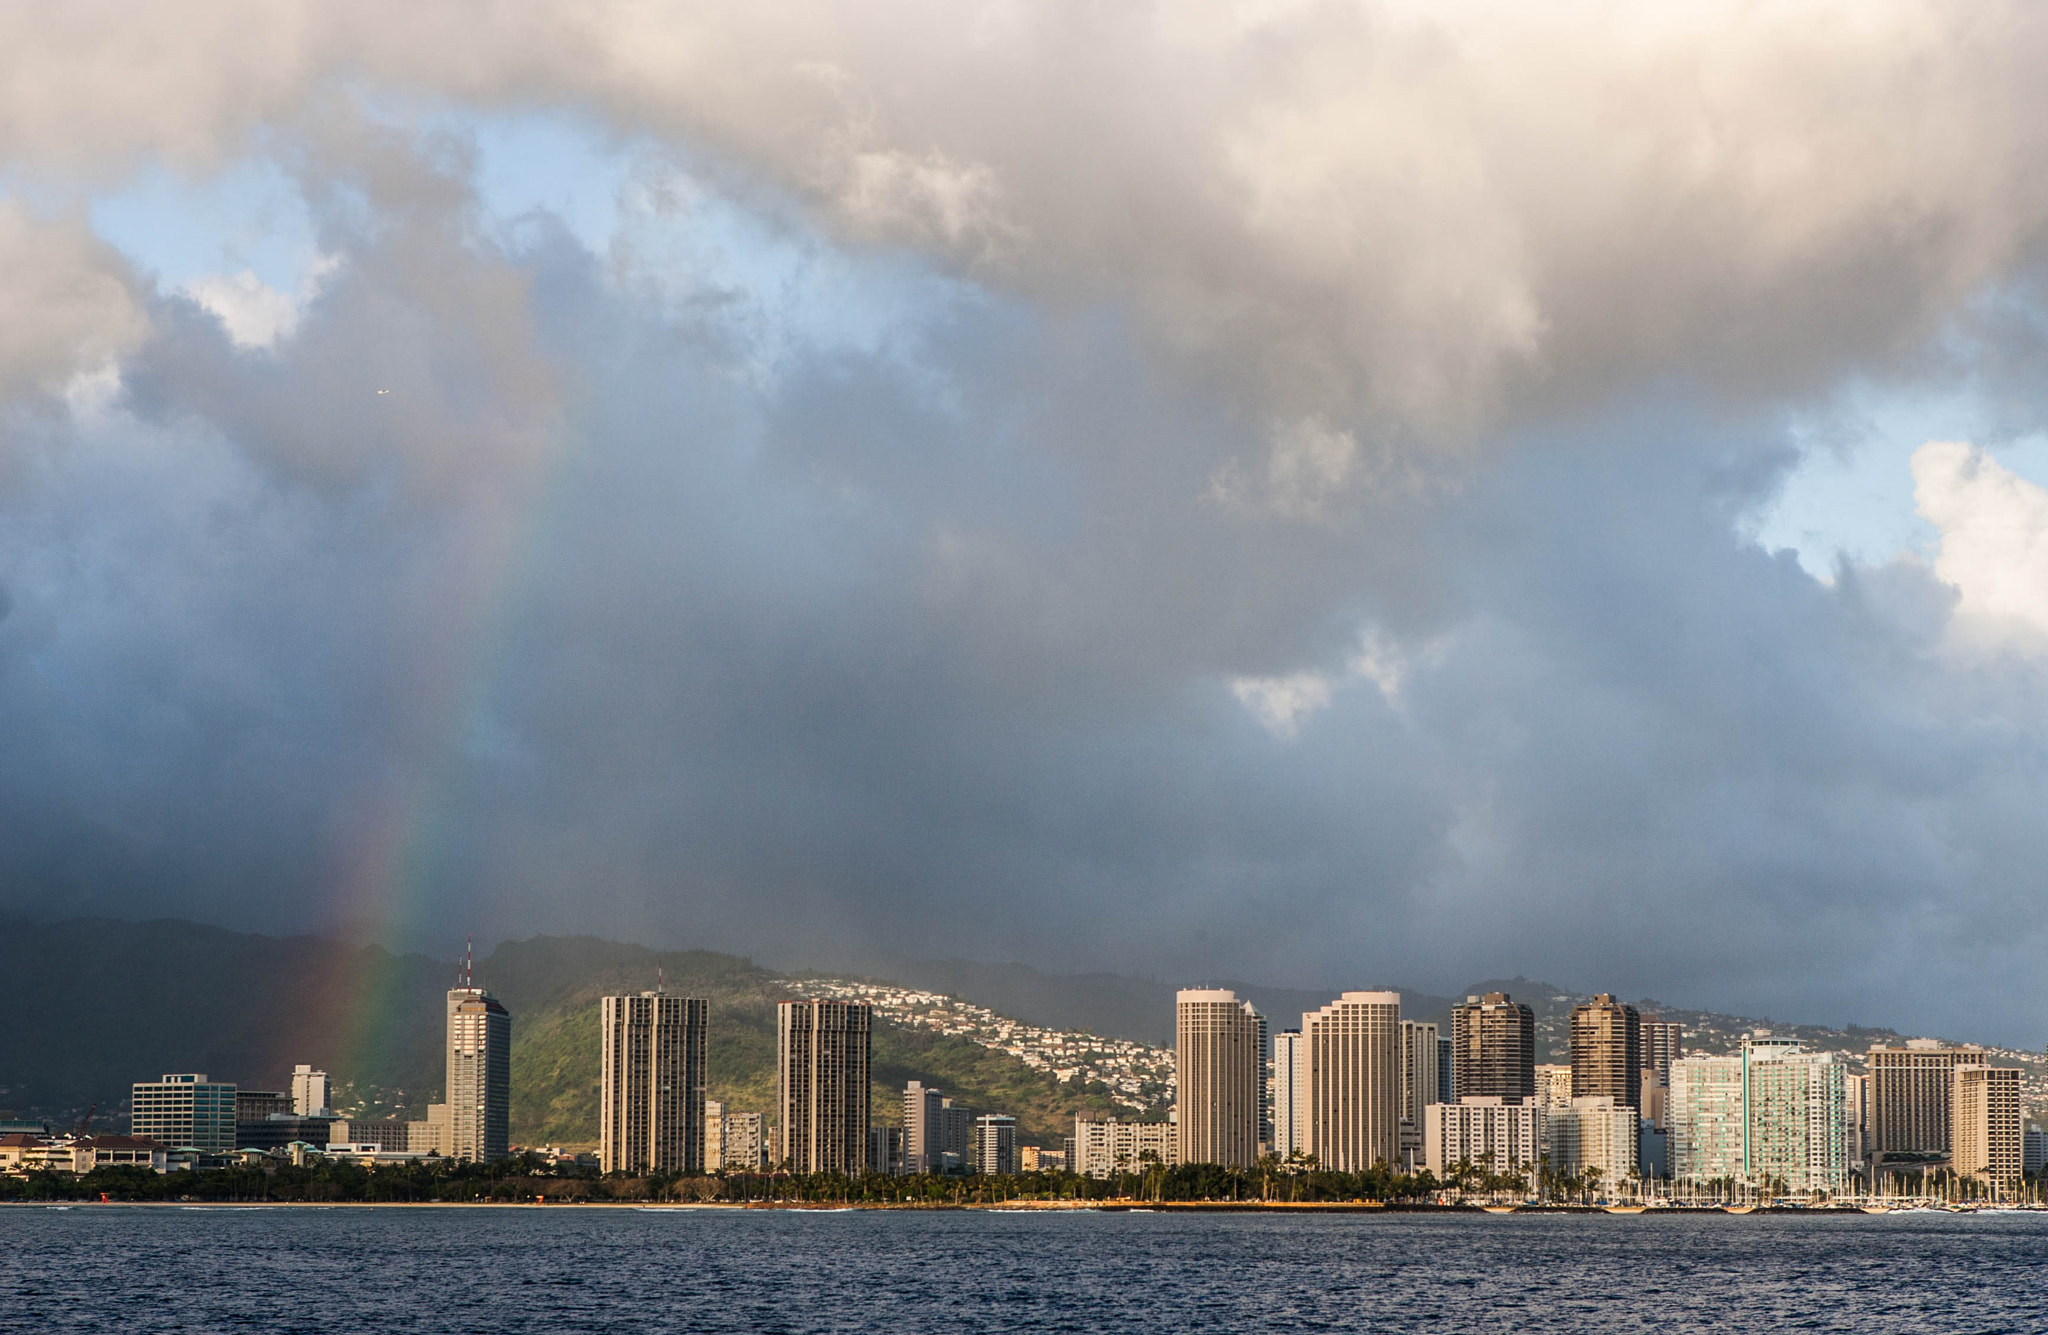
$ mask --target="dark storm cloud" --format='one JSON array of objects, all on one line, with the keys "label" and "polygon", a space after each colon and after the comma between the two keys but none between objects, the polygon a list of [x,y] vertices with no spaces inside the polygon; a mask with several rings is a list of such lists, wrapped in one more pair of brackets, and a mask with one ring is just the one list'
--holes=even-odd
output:
[{"label": "dark storm cloud", "polygon": [[[2012,888],[2039,841],[1999,819],[2036,798],[2038,734],[1986,726],[2039,698],[2026,666],[1982,680],[1940,659],[1943,594],[1923,572],[1847,572],[1832,590],[1735,533],[1794,457],[1768,416],[1728,417],[1675,392],[1522,440],[1488,473],[1422,483],[1297,524],[1218,505],[1207,483],[1259,426],[1140,353],[1115,319],[1047,317],[971,290],[899,331],[886,352],[812,344],[749,380],[747,326],[713,304],[653,305],[541,219],[510,249],[477,244],[467,201],[452,196],[373,232],[329,234],[346,259],[293,338],[270,352],[239,351],[203,313],[172,302],[126,372],[126,398],[87,417],[43,486],[13,499],[7,569],[22,606],[0,631],[9,898],[45,911],[185,912],[281,927],[346,918],[361,845],[395,817],[414,847],[395,893],[419,900],[415,930],[589,928],[801,955],[916,940],[929,949],[1161,971],[1226,969],[1309,982],[1399,976],[1430,986],[1518,968],[1662,995],[1961,1023],[1985,993],[1898,985],[1903,960],[2009,959],[2031,947]],[[477,379],[545,361],[549,376],[492,407],[548,446],[435,453]],[[1233,678],[1323,672],[1330,703],[1270,732],[1230,692]],[[396,413],[369,418],[404,339],[420,358]],[[1373,636],[1374,672],[1350,666]]]},{"label": "dark storm cloud", "polygon": [[[575,929],[816,957],[896,948],[1322,986],[1393,978],[1436,989],[1515,971],[1687,1002],[2035,1040],[2032,908],[2044,755],[2039,658],[1955,642],[1956,593],[1912,561],[1818,580],[1740,536],[1798,459],[1782,423],[1855,372],[1950,380],[1992,367],[2017,432],[2035,424],[2024,356],[2030,271],[2041,228],[2034,18],[1880,7],[1852,43],[1825,20],[1645,29],[1636,45],[1588,40],[1606,12],[1535,26],[1309,7],[1262,22],[1119,23],[1056,7],[1008,41],[964,42],[947,12],[892,7],[854,23],[700,29],[685,11],[446,37],[449,11],[417,7],[290,27],[254,9],[231,49],[160,33],[149,86],[52,85],[0,124],[0,143],[44,169],[151,148],[204,160],[269,125],[337,267],[275,347],[243,348],[190,300],[137,297],[121,263],[50,222],[22,223],[67,322],[22,365],[1,496],[0,895],[40,912],[182,913],[271,928],[356,922],[428,935]],[[462,96],[560,99],[718,152],[716,180],[801,242],[906,294],[879,336],[857,338],[706,275],[655,273],[629,238],[593,256],[542,215],[501,230],[475,206],[465,143],[382,128],[332,88],[331,70]],[[27,86],[97,44],[52,24],[11,47]],[[1098,52],[1043,106],[1045,53]],[[119,379],[50,387],[113,352]]]}]

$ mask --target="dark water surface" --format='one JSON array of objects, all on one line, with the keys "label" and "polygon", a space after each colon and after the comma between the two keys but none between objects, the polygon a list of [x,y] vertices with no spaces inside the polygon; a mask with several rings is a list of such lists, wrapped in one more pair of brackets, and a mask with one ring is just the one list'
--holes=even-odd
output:
[{"label": "dark water surface", "polygon": [[1707,1332],[1711,1331],[2048,1332],[2048,1215],[1747,1217],[1468,1216],[1186,1217],[1153,1214],[659,1211],[655,1210],[79,1207],[0,1207],[0,1330],[46,1332],[446,1332],[891,1331],[1074,1331]]}]

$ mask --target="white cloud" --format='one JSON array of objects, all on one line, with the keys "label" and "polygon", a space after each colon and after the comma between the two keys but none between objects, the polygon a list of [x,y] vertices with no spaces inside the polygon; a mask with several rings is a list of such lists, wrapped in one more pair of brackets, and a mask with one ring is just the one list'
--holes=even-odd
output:
[{"label": "white cloud", "polygon": [[1855,358],[1898,353],[2029,253],[2048,230],[2048,120],[2038,113],[2048,25],[2035,10],[1895,0],[1730,6],[1226,3],[1140,8],[898,0],[852,7],[816,0],[665,6],[606,0],[575,8],[495,9],[488,24],[452,0],[342,3],[196,0],[157,8],[85,3],[0,13],[0,155],[30,171],[116,172],[147,151],[190,162],[234,155],[263,127],[310,123],[343,86],[601,112],[615,124],[712,149],[809,196],[821,215],[860,237],[920,247],[1030,295],[1134,310],[1154,338],[1245,388],[1276,417],[1391,422],[1403,447],[1459,445],[1534,409],[1586,405],[1628,385],[1674,373],[1739,389],[1810,385]]},{"label": "white cloud", "polygon": [[2048,635],[2048,491],[2003,467],[1980,448],[1961,442],[1927,442],[1912,455],[1916,508],[1941,531],[1935,574],[1958,591],[1958,614],[1971,638],[2006,638],[2016,631],[2028,636]]},{"label": "white cloud", "polygon": [[1338,672],[1305,671],[1279,676],[1235,678],[1230,684],[1234,695],[1274,736],[1289,740],[1298,736],[1302,721],[1330,705],[1336,692],[1360,681],[1371,681],[1389,705],[1399,705],[1411,658],[1389,637],[1374,629],[1363,636],[1358,649]]},{"label": "white cloud", "polygon": [[270,347],[297,328],[301,305],[293,296],[265,284],[251,271],[245,270],[233,275],[213,275],[184,284],[180,290],[218,317],[229,336],[238,346],[252,348]]},{"label": "white cloud", "polygon": [[1275,736],[1289,738],[1297,737],[1301,719],[1328,706],[1334,685],[1329,677],[1316,672],[1303,672],[1280,677],[1240,677],[1231,682],[1233,694]]}]

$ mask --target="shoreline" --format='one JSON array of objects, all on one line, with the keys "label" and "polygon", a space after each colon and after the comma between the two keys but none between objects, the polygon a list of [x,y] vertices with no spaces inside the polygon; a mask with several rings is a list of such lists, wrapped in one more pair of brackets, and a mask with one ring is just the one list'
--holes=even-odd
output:
[{"label": "shoreline", "polygon": [[1974,1204],[1949,1207],[1927,1204],[1786,1206],[1699,1205],[1449,1205],[1370,1202],[1149,1202],[1138,1200],[927,1203],[889,1202],[427,1201],[78,1201],[0,1201],[0,1210],[51,1210],[125,1208],[192,1210],[477,1210],[530,1212],[541,1210],[672,1212],[752,1212],[1074,1213],[1204,1215],[1266,1214],[1303,1216],[1356,1215],[1389,1217],[1414,1215],[1663,1217],[1684,1215],[1861,1216],[1916,1214],[2045,1213],[2048,1206]]}]

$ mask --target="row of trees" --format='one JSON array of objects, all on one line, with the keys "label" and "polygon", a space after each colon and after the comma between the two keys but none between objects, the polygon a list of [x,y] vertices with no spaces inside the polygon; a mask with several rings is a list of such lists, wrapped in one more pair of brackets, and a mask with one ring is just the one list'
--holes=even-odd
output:
[{"label": "row of trees", "polygon": [[805,1174],[774,1172],[636,1177],[599,1175],[587,1165],[551,1162],[526,1154],[484,1165],[441,1159],[368,1167],[342,1160],[318,1160],[304,1164],[247,1165],[161,1174],[129,1166],[103,1168],[81,1176],[41,1171],[22,1178],[0,1178],[0,1200],[74,1200],[248,1202],[460,1203],[498,1201],[792,1202],[927,1205],[997,1204],[1009,1201],[1292,1202],[1434,1202],[1453,1192],[1461,1199],[1521,1199],[1528,1193],[1527,1175],[1493,1173],[1484,1165],[1461,1164],[1441,1180],[1429,1173],[1403,1174],[1382,1165],[1363,1172],[1342,1172],[1268,1156],[1250,1169],[1234,1169],[1212,1164],[1164,1165],[1152,1156],[1104,1180],[1055,1171],[990,1176]]}]

